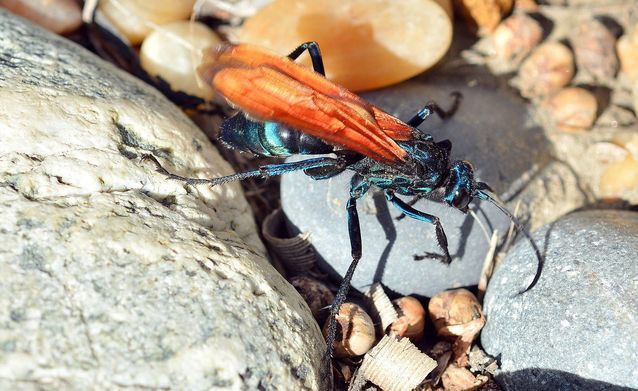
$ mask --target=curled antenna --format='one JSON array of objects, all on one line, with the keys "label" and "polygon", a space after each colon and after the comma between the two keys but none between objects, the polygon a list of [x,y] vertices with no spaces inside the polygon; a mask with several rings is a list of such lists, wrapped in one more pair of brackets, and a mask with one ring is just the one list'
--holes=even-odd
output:
[{"label": "curled antenna", "polygon": [[527,292],[536,285],[540,277],[540,275],[544,265],[544,260],[538,247],[528,231],[512,213],[500,202],[494,197],[484,191],[485,190],[492,190],[485,184],[479,183],[475,194],[479,199],[487,201],[494,205],[512,221],[518,231],[522,233],[528,240],[533,248],[538,261],[537,266],[537,270],[533,280],[528,287],[519,293],[520,294]]}]

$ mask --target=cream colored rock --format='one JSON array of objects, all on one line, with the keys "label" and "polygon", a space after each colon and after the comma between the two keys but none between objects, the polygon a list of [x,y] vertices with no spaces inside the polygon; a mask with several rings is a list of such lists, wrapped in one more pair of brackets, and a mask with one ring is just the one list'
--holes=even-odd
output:
[{"label": "cream colored rock", "polygon": [[210,176],[230,173],[230,169],[190,120],[156,91],[102,61],[76,45],[28,25],[0,9],[0,53],[13,53],[0,67],[0,276],[0,389],[209,389],[222,386],[232,389],[320,389],[319,361],[326,344],[304,301],[264,258],[251,213],[238,184],[215,188],[189,187],[166,179],[138,159],[143,153],[153,153],[171,170],[185,175]]},{"label": "cream colored rock", "polygon": [[[430,68],[440,60],[451,45],[452,29],[450,0],[405,0],[401,1],[381,0],[371,2],[367,0],[344,1],[340,0],[315,1],[310,0],[275,0],[244,23],[239,36],[240,41],[266,47],[284,56],[306,41],[317,41],[320,45],[324,58],[326,74],[328,78],[350,89],[358,91],[378,88],[402,81]],[[311,65],[305,54],[301,60],[305,65]]]},{"label": "cream colored rock", "polygon": [[152,1],[138,0],[101,0],[99,4],[99,8],[106,16],[133,45],[141,43],[144,38],[158,26],[175,21],[188,19],[192,12],[196,0],[156,0]]},{"label": "cream colored rock", "polygon": [[210,28],[200,22],[182,21],[176,21],[159,27],[146,37],[141,47],[140,56],[141,65],[149,74],[160,77],[166,81],[174,91],[181,91],[201,98],[205,100],[211,100],[214,94],[213,89],[197,75],[196,68],[201,64],[202,56],[202,50],[219,44],[221,40]]}]

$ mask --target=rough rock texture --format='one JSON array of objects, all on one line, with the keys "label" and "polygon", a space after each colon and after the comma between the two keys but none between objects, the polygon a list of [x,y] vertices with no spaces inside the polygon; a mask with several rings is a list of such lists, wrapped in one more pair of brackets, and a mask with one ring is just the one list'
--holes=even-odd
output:
[{"label": "rough rock texture", "polygon": [[[404,120],[411,118],[428,100],[434,100],[446,109],[452,103],[450,92],[461,91],[463,99],[456,115],[444,122],[433,116],[420,126],[437,140],[450,139],[452,143],[452,159],[468,160],[474,165],[476,177],[492,185],[507,200],[513,211],[517,199],[522,201],[520,214],[531,210],[531,225],[536,226],[551,221],[569,210],[582,206],[586,199],[569,168],[551,158],[552,148],[541,129],[531,119],[524,101],[513,91],[503,87],[500,80],[475,67],[460,67],[448,64],[429,74],[391,88],[363,95],[369,100]],[[388,287],[403,294],[419,294],[431,296],[444,289],[477,284],[488,244],[485,234],[473,218],[445,205],[425,200],[416,203],[417,208],[440,217],[447,235],[453,260],[449,267],[429,258],[416,262],[414,257],[429,252],[439,252],[436,242],[434,226],[411,219],[394,220],[400,213],[386,203],[383,195],[369,193],[359,204],[363,244],[363,257],[354,276],[354,286],[363,288],[375,281],[381,281]],[[345,209],[349,186],[349,173],[326,181],[314,181],[302,174],[289,174],[282,178],[282,201],[284,209],[291,222],[298,230],[310,232],[313,244],[322,258],[343,276],[350,261]],[[475,201],[474,205],[482,205],[477,213],[484,223],[487,217],[487,230],[497,228],[502,235],[507,229],[509,220],[495,208]]]},{"label": "rough rock texture", "polygon": [[208,177],[231,172],[203,135],[185,116],[158,93],[77,46],[34,27],[0,10],[0,217],[0,388],[5,389],[165,389],[257,388],[266,389],[315,389],[321,387],[318,365],[324,345],[321,334],[305,303],[263,257],[263,247],[257,236],[250,211],[237,184],[215,188],[185,186],[167,179],[139,160],[142,153],[154,153],[168,169],[181,174]]},{"label": "rough rock texture", "polygon": [[497,379],[507,390],[540,389],[581,390],[618,390],[622,387],[638,387],[636,364],[638,360],[638,284],[638,213],[625,211],[597,210],[571,214],[535,233],[546,256],[546,263],[538,283],[533,289],[521,295],[516,294],[530,282],[530,273],[535,267],[533,255],[526,246],[518,245],[496,270],[487,290],[484,306],[488,320],[481,337],[483,346],[490,355],[500,357],[501,367]]}]

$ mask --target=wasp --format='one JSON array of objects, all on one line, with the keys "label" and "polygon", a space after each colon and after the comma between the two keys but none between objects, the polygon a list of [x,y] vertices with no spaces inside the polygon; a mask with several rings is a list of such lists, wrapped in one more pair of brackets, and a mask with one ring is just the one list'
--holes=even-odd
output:
[{"label": "wasp", "polygon": [[[431,224],[435,228],[437,244],[442,253],[435,256],[444,263],[451,262],[446,235],[438,217],[416,209],[397,195],[420,197],[442,202],[464,213],[468,213],[468,206],[475,198],[492,203],[504,213],[528,239],[538,260],[537,274],[526,290],[534,286],[539,278],[543,260],[536,244],[520,222],[502,204],[488,185],[475,179],[472,165],[466,161],[450,161],[451,144],[449,140],[435,141],[431,135],[417,129],[432,113],[446,119],[457,109],[461,94],[456,94],[452,108],[447,111],[430,101],[405,123],[343,87],[326,79],[320,48],[316,42],[308,42],[301,45],[286,57],[280,57],[261,48],[245,44],[224,44],[205,53],[202,65],[198,69],[201,77],[232,105],[242,111],[223,122],[219,137],[226,146],[263,156],[286,157],[293,155],[325,155],[294,162],[265,165],[255,170],[211,179],[187,178],[167,172],[153,156],[146,157],[155,163],[157,170],[171,178],[192,185],[205,184],[213,186],[254,177],[270,177],[301,170],[314,180],[328,179],[347,170],[353,172],[346,209],[352,261],[338,290],[330,310],[326,356],[331,356],[336,333],[335,317],[348,292],[351,279],[362,254],[362,242],[356,202],[372,188],[381,189],[389,202],[406,216]],[[306,51],[310,54],[313,70],[293,61]]]}]

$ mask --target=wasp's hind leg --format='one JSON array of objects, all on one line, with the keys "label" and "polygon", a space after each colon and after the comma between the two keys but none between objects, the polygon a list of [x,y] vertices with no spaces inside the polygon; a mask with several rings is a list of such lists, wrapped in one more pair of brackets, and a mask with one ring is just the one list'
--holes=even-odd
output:
[{"label": "wasp's hind leg", "polygon": [[344,160],[339,158],[326,157],[314,158],[296,162],[266,165],[262,166],[255,170],[209,179],[183,177],[169,172],[164,168],[154,156],[149,154],[142,156],[142,161],[150,161],[156,166],[156,170],[173,180],[181,181],[191,185],[206,184],[213,186],[235,181],[239,181],[253,177],[261,177],[265,178],[284,174],[289,172],[310,170],[327,167],[335,167],[335,169],[342,167],[346,164]]},{"label": "wasp's hind leg", "polygon": [[305,50],[307,50],[311,58],[312,63],[314,71],[321,74],[321,75],[325,76],[325,71],[322,57],[320,49],[318,43],[314,41],[310,41],[302,44],[290,53],[288,57],[293,60],[297,59]]},{"label": "wasp's hind leg", "polygon": [[405,215],[421,221],[427,222],[434,225],[436,230],[436,236],[438,245],[442,251],[444,255],[430,253],[426,254],[430,257],[439,259],[442,263],[449,264],[451,261],[451,257],[449,253],[447,238],[442,226],[438,217],[417,210],[413,208],[405,202],[400,199],[391,191],[385,191],[386,199],[392,203],[396,207]]},{"label": "wasp's hind leg", "polygon": [[370,188],[370,184],[359,175],[355,174],[351,181],[350,197],[346,205],[348,230],[350,240],[352,261],[348,269],[338,290],[330,310],[328,332],[326,340],[327,344],[326,356],[328,360],[332,355],[334,342],[336,335],[336,316],[347,295],[353,274],[362,255],[362,247],[359,218],[356,207],[357,199],[361,198]]},{"label": "wasp's hind leg", "polygon": [[435,102],[429,102],[410,119],[407,124],[413,127],[417,127],[423,123],[426,119],[432,115],[432,113],[436,113],[440,118],[444,120],[453,116],[459,107],[462,96],[460,92],[456,91],[451,93],[454,99],[452,105],[449,109],[445,110]]}]

